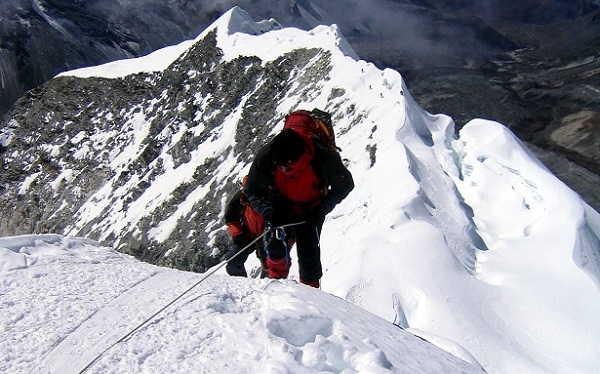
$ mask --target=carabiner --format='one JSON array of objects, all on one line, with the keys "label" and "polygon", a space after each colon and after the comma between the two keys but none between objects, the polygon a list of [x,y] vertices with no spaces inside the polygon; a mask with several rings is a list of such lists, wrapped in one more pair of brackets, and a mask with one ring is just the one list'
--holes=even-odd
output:
[{"label": "carabiner", "polygon": [[283,241],[285,241],[286,236],[285,235],[285,230],[281,227],[277,227],[275,230],[275,235],[276,239]]}]

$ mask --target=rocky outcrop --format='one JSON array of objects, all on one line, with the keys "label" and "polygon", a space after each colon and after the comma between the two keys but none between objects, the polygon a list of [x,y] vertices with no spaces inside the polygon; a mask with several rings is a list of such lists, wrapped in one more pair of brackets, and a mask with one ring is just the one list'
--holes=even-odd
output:
[{"label": "rocky outcrop", "polygon": [[6,0],[0,6],[0,117],[7,112],[14,102],[25,92],[49,80],[58,73],[84,66],[91,66],[115,60],[143,55],[155,50],[196,36],[217,16],[212,9],[190,1],[178,2],[149,1],[131,2],[109,1],[21,0]]}]

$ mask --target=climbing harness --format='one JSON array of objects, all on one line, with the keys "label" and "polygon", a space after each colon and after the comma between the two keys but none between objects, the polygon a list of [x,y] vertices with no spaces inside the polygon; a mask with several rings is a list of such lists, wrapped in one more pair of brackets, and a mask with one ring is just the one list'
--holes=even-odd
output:
[{"label": "climbing harness", "polygon": [[[278,227],[270,230],[269,231],[265,230],[266,233],[264,237],[264,251],[273,263],[276,264],[283,262],[285,260],[288,265],[291,263],[291,258],[285,232],[284,227]],[[284,248],[285,253],[285,257],[279,260],[274,260],[271,256],[269,252],[269,246],[273,239],[281,241]]]}]

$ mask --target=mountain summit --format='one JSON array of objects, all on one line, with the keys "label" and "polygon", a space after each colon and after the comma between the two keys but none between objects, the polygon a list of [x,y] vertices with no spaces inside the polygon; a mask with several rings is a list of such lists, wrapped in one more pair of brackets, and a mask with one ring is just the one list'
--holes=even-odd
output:
[{"label": "mountain summit", "polygon": [[222,221],[223,207],[248,170],[254,152],[281,128],[284,116],[294,109],[318,107],[331,113],[341,153],[356,182],[355,190],[327,217],[322,238],[323,289],[440,345],[452,341],[467,349],[488,372],[591,372],[599,366],[600,308],[600,215],[548,171],[504,125],[476,118],[465,125],[456,137],[452,118],[427,113],[413,100],[399,72],[388,69],[382,70],[356,56],[336,26],[320,26],[308,31],[282,27],[274,20],[256,22],[243,10],[234,7],[194,40],[155,52],[145,57],[65,73],[29,93],[14,106],[0,130],[1,158],[0,235],[47,233],[86,237],[153,264],[201,272],[219,262],[229,243]]}]

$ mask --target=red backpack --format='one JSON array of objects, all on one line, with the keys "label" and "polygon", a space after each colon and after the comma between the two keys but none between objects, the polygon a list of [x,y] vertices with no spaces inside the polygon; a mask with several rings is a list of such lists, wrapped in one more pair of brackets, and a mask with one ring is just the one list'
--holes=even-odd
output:
[{"label": "red backpack", "polygon": [[286,116],[283,129],[291,128],[301,135],[317,140],[330,150],[338,152],[338,149],[335,143],[335,137],[330,114],[315,108],[311,111],[303,110],[297,110],[292,112]]},{"label": "red backpack", "polygon": [[[335,138],[330,114],[318,109],[313,109],[312,111],[300,110],[293,111],[285,117],[284,129],[290,128],[297,132],[301,135],[306,137],[315,139],[329,149],[336,152],[339,150],[335,143]],[[240,199],[240,204],[242,208],[240,219],[243,225],[249,233],[251,237],[257,237],[262,231],[264,219],[254,210],[243,192]],[[247,180],[247,176],[244,176],[242,184],[242,192]]]}]

